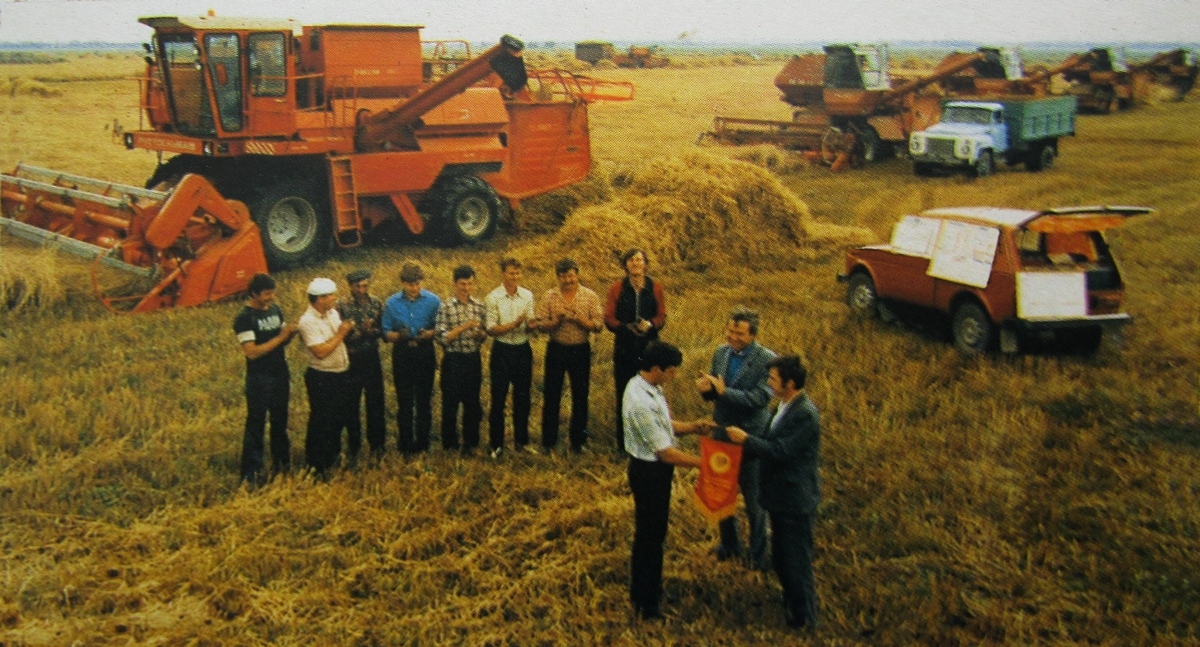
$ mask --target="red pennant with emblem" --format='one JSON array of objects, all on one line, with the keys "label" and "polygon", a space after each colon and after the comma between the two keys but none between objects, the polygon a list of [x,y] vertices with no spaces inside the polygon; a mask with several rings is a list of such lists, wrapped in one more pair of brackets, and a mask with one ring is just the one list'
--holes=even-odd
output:
[{"label": "red pennant with emblem", "polygon": [[733,515],[736,510],[738,487],[738,477],[742,452],[742,445],[718,441],[707,437],[700,437],[701,463],[699,477],[695,483],[694,498],[700,512],[711,521],[716,522]]}]

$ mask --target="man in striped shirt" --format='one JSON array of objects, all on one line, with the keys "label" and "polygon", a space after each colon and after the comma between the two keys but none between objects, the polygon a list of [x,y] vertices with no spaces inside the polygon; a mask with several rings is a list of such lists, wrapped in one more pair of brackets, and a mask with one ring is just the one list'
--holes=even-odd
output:
[{"label": "man in striped shirt", "polygon": [[436,327],[437,338],[444,348],[440,385],[442,392],[442,443],[444,449],[458,449],[457,417],[460,403],[463,409],[462,436],[462,450],[464,454],[472,452],[479,445],[479,430],[482,414],[480,395],[482,380],[481,346],[488,336],[484,325],[485,305],[472,295],[476,272],[468,265],[461,265],[452,270],[456,294],[442,302],[437,312]]}]

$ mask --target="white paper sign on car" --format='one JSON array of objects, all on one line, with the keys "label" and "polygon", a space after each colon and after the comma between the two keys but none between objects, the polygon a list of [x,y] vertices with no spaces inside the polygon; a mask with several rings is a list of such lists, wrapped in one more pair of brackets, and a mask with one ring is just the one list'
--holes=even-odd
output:
[{"label": "white paper sign on car", "polygon": [[1087,315],[1086,278],[1083,272],[1075,272],[1048,271],[1050,272],[1019,272],[1016,278],[1017,300],[1017,316],[1024,320],[1040,320],[1082,317]]},{"label": "white paper sign on car", "polygon": [[927,275],[980,288],[986,288],[989,280],[999,237],[999,230],[993,227],[977,225],[946,220],[942,224]]},{"label": "white paper sign on car", "polygon": [[895,225],[890,245],[896,253],[925,258],[931,258],[942,220],[909,215],[904,217]]}]

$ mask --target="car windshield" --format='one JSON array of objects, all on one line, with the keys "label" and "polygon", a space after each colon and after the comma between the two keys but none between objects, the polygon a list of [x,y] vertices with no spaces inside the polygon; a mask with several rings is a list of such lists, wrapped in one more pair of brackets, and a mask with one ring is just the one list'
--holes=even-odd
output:
[{"label": "car windshield", "polygon": [[942,118],[942,122],[976,124],[987,125],[992,123],[992,113],[991,109],[957,106],[950,106],[945,109]]}]

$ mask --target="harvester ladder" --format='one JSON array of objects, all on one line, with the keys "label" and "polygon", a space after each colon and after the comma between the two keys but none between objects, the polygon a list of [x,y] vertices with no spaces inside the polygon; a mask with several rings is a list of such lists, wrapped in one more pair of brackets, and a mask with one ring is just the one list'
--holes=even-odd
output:
[{"label": "harvester ladder", "polygon": [[362,241],[362,223],[358,205],[358,197],[354,184],[354,178],[351,158],[347,156],[330,157],[331,200],[335,218],[335,238],[339,246],[344,248],[360,246]]}]

